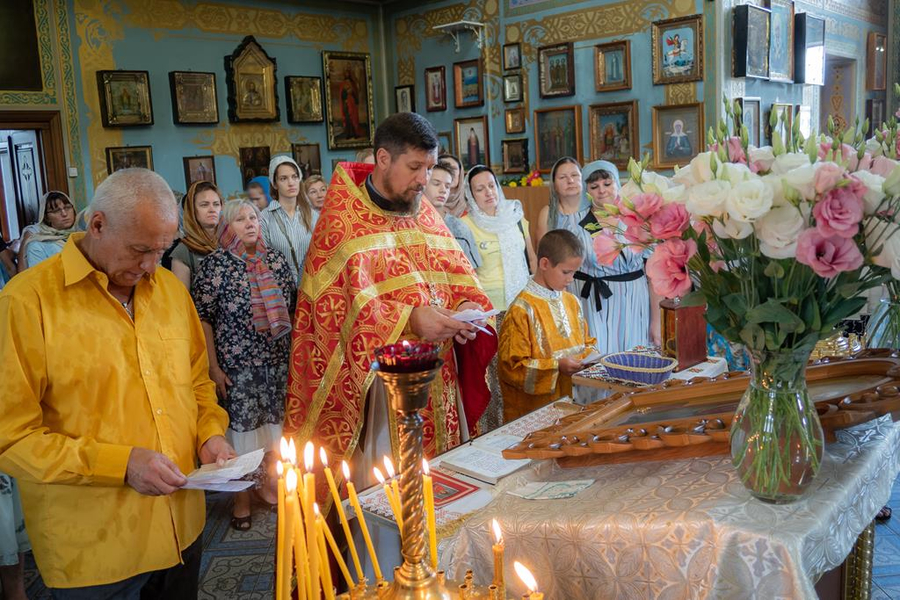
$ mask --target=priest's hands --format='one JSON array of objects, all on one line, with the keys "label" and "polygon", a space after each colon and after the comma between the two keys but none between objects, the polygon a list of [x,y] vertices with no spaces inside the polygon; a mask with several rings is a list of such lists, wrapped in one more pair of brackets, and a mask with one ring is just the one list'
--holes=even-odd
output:
[{"label": "priest's hands", "polygon": [[454,337],[459,343],[464,344],[469,340],[474,339],[477,331],[474,325],[462,322],[452,318],[455,312],[447,309],[429,306],[414,307],[409,319],[409,326],[413,333],[422,340],[430,342],[443,342]]},{"label": "priest's hands", "polygon": [[578,372],[584,368],[584,366],[580,360],[569,357],[559,359],[558,366],[559,371],[565,375],[569,375],[570,376]]},{"label": "priest's hands", "polygon": [[201,464],[208,464],[215,463],[219,466],[223,466],[227,460],[237,457],[237,454],[233,448],[227,441],[225,437],[220,435],[216,435],[209,438],[200,449],[199,456]]},{"label": "priest's hands", "polygon": [[125,483],[133,488],[140,494],[152,496],[167,495],[171,494],[187,483],[187,479],[180,470],[169,458],[164,455],[145,448],[133,447],[130,453],[126,469]]}]

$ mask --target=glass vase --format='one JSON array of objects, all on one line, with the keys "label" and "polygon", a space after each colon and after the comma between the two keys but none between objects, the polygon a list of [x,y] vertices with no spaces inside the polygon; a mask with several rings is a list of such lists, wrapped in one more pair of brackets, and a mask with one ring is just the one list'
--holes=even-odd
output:
[{"label": "glass vase", "polygon": [[803,350],[750,351],[750,381],[735,414],[731,430],[731,449],[732,461],[744,486],[759,500],[779,504],[789,503],[799,499],[818,474],[824,450],[824,435],[815,407],[809,395],[805,375],[811,348]]},{"label": "glass vase", "polygon": [[881,348],[900,349],[900,298],[887,297],[882,299],[870,317],[866,329],[866,348]]}]

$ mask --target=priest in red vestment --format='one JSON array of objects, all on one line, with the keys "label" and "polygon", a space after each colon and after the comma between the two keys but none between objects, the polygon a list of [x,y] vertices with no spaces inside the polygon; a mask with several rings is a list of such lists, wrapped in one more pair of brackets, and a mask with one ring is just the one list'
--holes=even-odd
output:
[{"label": "priest in red vestment", "polygon": [[[307,439],[326,448],[333,466],[346,459],[353,466],[353,480],[365,481],[386,453],[396,455],[397,433],[394,415],[388,409],[381,382],[370,369],[374,348],[404,339],[420,339],[443,344],[443,368],[432,386],[429,405],[423,412],[425,454],[430,457],[460,443],[459,385],[454,345],[468,344],[465,389],[482,396],[465,404],[485,407],[489,398],[484,379],[485,368],[496,350],[496,338],[452,318],[455,312],[471,308],[487,310],[492,308],[465,256],[432,205],[421,195],[437,156],[438,135],[428,121],[414,113],[398,113],[385,120],[374,133],[375,165],[343,163],[336,168],[307,256],[296,313],[284,431],[302,445]],[[490,348],[473,352],[473,340]]]}]

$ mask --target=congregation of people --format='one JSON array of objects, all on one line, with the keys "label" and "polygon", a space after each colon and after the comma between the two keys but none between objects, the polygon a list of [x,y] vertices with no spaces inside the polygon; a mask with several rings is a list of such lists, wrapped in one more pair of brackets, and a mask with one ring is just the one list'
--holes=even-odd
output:
[{"label": "congregation of people", "polygon": [[[235,493],[231,526],[240,531],[252,529],[252,502],[274,503],[278,444],[283,435],[313,440],[337,460],[348,459],[360,485],[392,444],[384,388],[367,375],[374,348],[406,338],[441,343],[444,363],[425,412],[425,452],[430,457],[573,392],[572,375],[586,367],[585,358],[659,343],[658,298],[650,291],[641,254],[624,252],[611,267],[599,263],[590,240],[608,226],[602,208],[616,200],[620,187],[618,168],[604,160],[582,165],[573,158],[561,158],[550,172],[550,202],[531,223],[520,200],[508,196],[488,164],[464,170],[458,157],[438,153],[438,136],[429,122],[414,113],[397,113],[376,129],[373,149],[338,167],[329,183],[320,174],[306,177],[292,157],[275,155],[265,176],[249,180],[242,198],[227,200],[211,181],[194,182],[179,201],[163,178],[147,169],[124,169],[107,177],[81,214],[66,194],[50,191],[41,198],[37,223],[26,228],[19,243],[0,249],[1,386],[4,415],[0,434],[0,582],[8,598],[24,597],[22,553],[31,550],[54,598],[196,597],[204,513],[203,492],[184,490],[185,475],[197,467],[261,449],[266,453],[250,491]],[[471,324],[452,317],[467,309],[500,312]],[[72,359],[90,354],[86,365]]]}]

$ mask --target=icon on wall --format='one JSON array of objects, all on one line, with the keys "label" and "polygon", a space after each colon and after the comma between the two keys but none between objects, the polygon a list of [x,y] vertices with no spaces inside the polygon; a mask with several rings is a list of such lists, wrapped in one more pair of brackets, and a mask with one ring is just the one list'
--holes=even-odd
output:
[{"label": "icon on wall", "polygon": [[446,91],[445,66],[439,66],[425,69],[426,103],[426,110],[430,112],[446,110],[447,106],[446,99]]},{"label": "icon on wall", "polygon": [[176,124],[217,124],[219,120],[215,73],[173,71],[169,73],[173,112],[173,119]]},{"label": "icon on wall", "polygon": [[658,169],[669,169],[679,165],[685,165],[699,153],[704,147],[705,134],[703,120],[703,103],[690,103],[678,105],[654,106],[652,110],[652,143],[654,167]]},{"label": "icon on wall", "polygon": [[104,127],[120,127],[153,125],[153,118],[148,71],[98,71],[97,75],[102,123]]},{"label": "icon on wall", "polygon": [[558,159],[567,156],[575,158],[579,163],[583,162],[581,144],[581,105],[576,105],[555,108],[539,109],[534,111],[534,136],[535,140],[537,169],[543,173],[549,173]]},{"label": "icon on wall", "polygon": [[631,71],[630,40],[620,41],[595,45],[595,88],[597,92],[602,92],[629,89],[631,88]]},{"label": "icon on wall", "polygon": [[414,90],[414,86],[410,85],[403,86],[395,86],[395,112],[415,112]]},{"label": "icon on wall", "polygon": [[453,67],[454,77],[455,107],[460,108],[478,106],[482,106],[484,102],[483,97],[482,64],[479,59],[472,60],[454,63]]},{"label": "icon on wall", "polygon": [[239,147],[240,164],[243,188],[253,178],[259,176],[264,176],[269,177],[268,168],[270,160],[270,150],[268,146],[260,146],[256,147]]},{"label": "icon on wall", "polygon": [[490,160],[489,151],[489,141],[486,116],[454,119],[456,146],[456,156],[460,158],[465,172],[479,164],[488,165]]},{"label": "icon on wall", "polygon": [[503,70],[512,70],[521,68],[521,43],[508,43],[503,45]]},{"label": "icon on wall", "polygon": [[253,36],[246,36],[231,55],[225,57],[226,80],[228,90],[229,122],[267,122],[278,121],[280,117],[277,92],[276,61],[266,53]]},{"label": "icon on wall", "polygon": [[640,159],[640,150],[639,146],[637,100],[623,102],[591,105],[589,109],[589,132],[591,160],[606,160],[613,163],[621,170],[626,170],[630,158]]},{"label": "icon on wall", "polygon": [[538,59],[540,94],[541,98],[568,96],[575,95],[574,56],[573,43],[562,43],[549,46],[545,46],[538,49]]},{"label": "icon on wall", "polygon": [[507,174],[526,173],[529,171],[528,151],[528,138],[521,139],[502,140],[503,172]]},{"label": "icon on wall", "polygon": [[288,114],[288,123],[315,123],[322,122],[324,118],[322,95],[322,78],[313,76],[286,76],[285,80]]},{"label": "icon on wall", "polygon": [[703,80],[703,49],[702,16],[700,14],[653,22],[651,27],[653,84],[667,84]]},{"label": "icon on wall", "polygon": [[309,143],[305,144],[291,144],[293,158],[300,168],[304,180],[313,175],[322,175],[320,149],[319,143]]},{"label": "icon on wall", "polygon": [[770,32],[768,50],[769,80],[788,83],[793,82],[794,67],[793,63],[794,31],[794,5],[792,0],[770,0]]},{"label": "icon on wall", "polygon": [[188,188],[194,183],[200,181],[205,181],[216,184],[216,174],[215,170],[214,155],[205,156],[184,157],[183,162],[186,186]]},{"label": "icon on wall", "polygon": [[127,147],[106,147],[106,151],[107,170],[109,174],[122,169],[137,168],[153,169],[152,150],[151,146],[131,146]]},{"label": "icon on wall", "polygon": [[323,56],[323,68],[325,76],[325,94],[326,120],[329,149],[356,148],[364,148],[373,145],[374,127],[374,115],[370,55],[366,53],[353,53],[324,51]]}]

